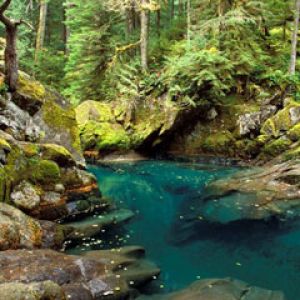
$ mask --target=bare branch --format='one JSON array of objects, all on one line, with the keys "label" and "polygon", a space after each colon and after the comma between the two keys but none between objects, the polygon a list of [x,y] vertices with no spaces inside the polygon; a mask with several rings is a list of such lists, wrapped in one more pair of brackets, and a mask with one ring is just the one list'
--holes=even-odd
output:
[{"label": "bare branch", "polygon": [[26,25],[26,26],[32,30],[35,30],[35,28],[28,22],[25,20],[21,19],[19,20],[14,22],[16,26],[17,25],[18,26],[22,24]]}]

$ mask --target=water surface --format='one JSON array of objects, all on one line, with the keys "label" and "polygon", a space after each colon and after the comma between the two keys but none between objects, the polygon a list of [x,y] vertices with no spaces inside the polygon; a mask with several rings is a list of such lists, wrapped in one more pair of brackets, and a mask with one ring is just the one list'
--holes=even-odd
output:
[{"label": "water surface", "polygon": [[116,163],[99,166],[91,166],[89,170],[97,176],[102,193],[106,196],[113,198],[118,206],[128,208],[134,211],[135,218],[118,231],[112,232],[101,238],[107,241],[96,245],[94,249],[128,245],[142,245],[147,250],[147,257],[159,265],[162,271],[161,275],[155,286],[160,292],[168,292],[180,289],[198,279],[211,278],[233,277],[264,288],[284,291],[289,300],[295,300],[300,299],[300,222],[285,224],[277,222],[261,222],[241,221],[224,225],[208,223],[203,221],[201,215],[197,216],[197,209],[205,196],[205,187],[207,183],[213,180],[230,176],[237,171],[238,167],[219,166],[211,164],[163,161],[145,161],[136,163]]}]

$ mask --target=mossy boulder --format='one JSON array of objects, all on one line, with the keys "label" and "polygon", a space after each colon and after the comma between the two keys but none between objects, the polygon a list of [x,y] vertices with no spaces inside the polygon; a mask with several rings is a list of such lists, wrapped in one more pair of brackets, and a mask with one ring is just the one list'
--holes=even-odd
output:
[{"label": "mossy boulder", "polygon": [[266,144],[263,149],[262,151],[262,155],[266,155],[269,156],[274,157],[289,149],[292,143],[288,138],[284,138],[284,137],[272,141]]},{"label": "mossy boulder", "polygon": [[94,149],[99,150],[126,150],[130,148],[130,139],[128,135],[124,129],[120,124],[114,123],[103,122],[89,121],[85,125],[81,126],[81,136],[82,146],[84,150]]},{"label": "mossy boulder", "polygon": [[82,146],[83,150],[88,150],[95,149],[100,151],[126,150],[130,148],[131,141],[129,136],[124,127],[117,120],[113,107],[108,104],[94,101],[85,101],[76,108],[76,116],[80,129]]},{"label": "mossy boulder", "polygon": [[293,141],[299,141],[300,139],[300,123],[299,123],[289,130],[287,134],[289,138]]},{"label": "mossy boulder", "polygon": [[61,177],[60,173],[60,169],[58,165],[53,161],[47,160],[30,160],[29,163],[27,172],[29,172],[29,177],[31,181],[38,183],[44,184],[55,183],[59,182]]},{"label": "mossy boulder", "polygon": [[40,83],[30,78],[30,76],[23,72],[19,71],[18,87],[17,91],[13,95],[12,100],[22,109],[26,111],[31,115],[34,115],[41,107],[45,103],[46,99],[46,90],[44,86]]},{"label": "mossy boulder", "polygon": [[11,147],[10,145],[5,139],[1,138],[0,139],[0,150],[3,150],[9,152],[11,151]]},{"label": "mossy boulder", "polygon": [[285,152],[283,155],[285,160],[289,160],[298,159],[300,158],[300,147],[298,143],[298,146],[293,149],[290,150]]},{"label": "mossy boulder", "polygon": [[[80,142],[79,131],[76,120],[75,111],[69,102],[56,92],[47,88],[37,81],[25,73],[20,71],[19,76],[18,88],[12,96],[12,102],[7,99],[1,102],[6,105],[1,113],[2,117],[0,121],[1,128],[10,134],[17,140],[60,145],[68,149],[78,163],[84,164]],[[0,64],[0,75],[4,76],[4,66]]]},{"label": "mossy boulder", "polygon": [[203,144],[203,148],[207,153],[218,154],[225,154],[234,155],[235,147],[235,140],[232,134],[228,131],[222,131],[210,135],[206,138]]},{"label": "mossy boulder", "polygon": [[46,160],[50,160],[54,161],[61,166],[65,167],[68,166],[74,166],[76,163],[71,153],[64,147],[59,145],[53,144],[43,144],[39,147],[41,147],[41,157]]},{"label": "mossy boulder", "polygon": [[295,102],[290,102],[285,108],[281,110],[274,116],[268,119],[263,125],[261,129],[261,134],[266,135],[268,135],[276,138],[280,136],[283,132],[287,132],[288,131],[299,122],[300,122],[300,104]]},{"label": "mossy boulder", "polygon": [[115,117],[112,106],[106,103],[96,101],[92,101],[91,100],[81,103],[76,109],[76,118],[79,125],[83,125],[89,121],[94,120],[92,121],[101,122],[113,122],[115,121]]},{"label": "mossy boulder", "polygon": [[76,161],[80,163],[84,164],[80,142],[79,129],[76,121],[75,112],[67,102],[62,98],[58,95],[55,94],[50,96],[40,110],[34,117],[35,122],[38,124],[43,132],[43,135],[40,141],[42,143],[51,144],[55,144],[60,145],[66,148],[73,156]]}]

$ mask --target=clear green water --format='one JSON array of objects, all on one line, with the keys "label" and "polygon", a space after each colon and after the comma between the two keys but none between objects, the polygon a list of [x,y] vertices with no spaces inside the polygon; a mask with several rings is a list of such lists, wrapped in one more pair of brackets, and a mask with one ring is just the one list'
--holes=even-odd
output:
[{"label": "clear green water", "polygon": [[289,300],[300,300],[300,222],[294,222],[289,224],[241,221],[225,225],[217,225],[197,220],[197,208],[202,205],[202,200],[205,195],[205,186],[211,180],[230,176],[238,170],[234,167],[223,167],[207,164],[161,161],[146,161],[137,163],[121,163],[102,166],[91,166],[89,170],[97,176],[102,193],[106,196],[113,198],[118,206],[128,208],[134,211],[136,215],[134,219],[117,231],[101,237],[111,241],[94,248],[128,245],[141,245],[145,247],[147,252],[147,257],[158,264],[162,271],[160,278],[152,288],[167,292],[183,288],[198,279],[218,277],[233,277],[264,288],[284,291]]}]

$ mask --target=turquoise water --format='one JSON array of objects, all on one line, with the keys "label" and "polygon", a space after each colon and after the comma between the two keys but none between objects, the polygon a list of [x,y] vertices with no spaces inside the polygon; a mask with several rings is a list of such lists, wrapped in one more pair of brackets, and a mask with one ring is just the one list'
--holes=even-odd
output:
[{"label": "turquoise water", "polygon": [[225,225],[209,223],[202,220],[197,211],[206,195],[205,187],[209,181],[230,176],[237,171],[237,167],[225,167],[208,164],[165,161],[146,161],[135,163],[116,163],[109,165],[97,166],[91,166],[89,170],[97,176],[102,193],[106,196],[114,199],[118,206],[128,208],[134,211],[135,215],[134,219],[114,232],[110,232],[98,238],[109,242],[93,247],[96,249],[114,246],[135,245],[141,245],[145,247],[148,258],[158,264],[162,271],[160,278],[150,287],[151,291],[167,292],[177,290],[186,286],[198,279],[221,277],[233,277],[264,288],[284,291],[289,300],[300,300],[300,223],[295,221],[292,223],[240,221]]}]

